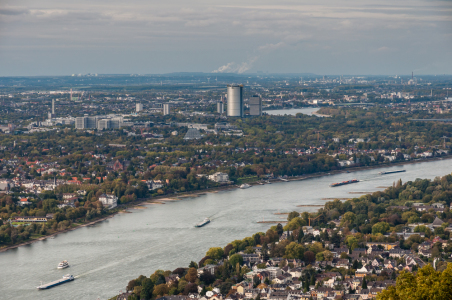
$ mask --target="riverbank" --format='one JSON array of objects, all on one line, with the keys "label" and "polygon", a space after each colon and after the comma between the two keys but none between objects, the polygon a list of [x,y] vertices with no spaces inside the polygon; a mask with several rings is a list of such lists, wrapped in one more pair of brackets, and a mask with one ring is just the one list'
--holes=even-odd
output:
[{"label": "riverbank", "polygon": [[32,243],[44,240],[57,236],[59,234],[65,233],[71,231],[81,228],[93,225],[100,222],[104,221],[115,216],[118,212],[109,215],[89,222],[88,223],[80,224],[76,226],[52,233],[53,234],[46,235],[42,237],[24,242],[19,244],[9,246],[0,249],[0,253],[3,252],[23,246],[32,244]]},{"label": "riverbank", "polygon": [[335,170],[327,172],[321,172],[307,175],[297,176],[287,178],[288,181],[295,181],[326,176],[339,174],[348,172],[351,173],[365,170],[378,169],[386,167],[390,167],[404,165],[421,163],[428,162],[432,162],[440,160],[447,160],[452,159],[452,156],[448,156],[444,157],[439,157],[435,158],[421,159],[409,161],[398,162],[394,162],[379,164],[371,166],[361,166],[346,168],[348,169]]},{"label": "riverbank", "polygon": [[[129,209],[144,209],[143,205],[150,204],[163,204],[166,202],[180,201],[187,198],[198,197],[210,193],[217,193],[221,191],[234,190],[239,188],[235,185],[228,185],[226,186],[220,186],[197,191],[194,191],[169,195],[163,195],[155,197],[138,199],[137,201],[123,205],[118,206],[119,210],[110,214],[107,216],[82,224],[35,239],[18,244],[5,247],[0,249],[0,252],[4,252],[22,246],[29,245],[35,242],[44,240],[53,236],[80,228],[96,224],[110,218],[112,218],[119,213],[127,213]],[[323,172],[291,177],[287,178],[287,181],[298,181],[316,178],[349,172],[350,173],[366,170],[374,169],[427,162],[432,162],[440,160],[452,159],[452,156],[445,156],[447,157],[442,157],[392,163],[387,163],[371,166],[351,167],[346,169],[336,170],[328,172]],[[348,198],[326,198],[321,200],[331,201],[335,199],[346,200],[354,197]],[[279,179],[271,179],[270,182],[274,183],[285,182]],[[257,183],[260,179],[254,182],[248,183],[253,186],[260,185]],[[302,205],[296,207],[308,207],[303,205]]]},{"label": "riverbank", "polygon": [[318,113],[318,111],[314,112],[311,114],[314,115],[318,117],[331,117],[331,115],[322,114]]}]

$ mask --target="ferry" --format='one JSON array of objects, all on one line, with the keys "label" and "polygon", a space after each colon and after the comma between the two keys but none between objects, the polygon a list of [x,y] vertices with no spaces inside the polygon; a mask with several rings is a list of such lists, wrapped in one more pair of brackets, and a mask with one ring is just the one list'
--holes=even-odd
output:
[{"label": "ferry", "polygon": [[68,261],[66,260],[63,261],[59,263],[57,268],[60,269],[64,269],[68,267],[69,267]]},{"label": "ferry", "polygon": [[335,187],[345,185],[354,183],[358,183],[359,181],[360,180],[353,179],[351,179],[353,180],[343,181],[339,183],[334,183],[330,184],[331,187]]},{"label": "ferry", "polygon": [[205,218],[203,222],[196,224],[195,227],[202,227],[208,224],[209,222],[210,224],[210,220],[209,218]]},{"label": "ferry", "polygon": [[379,175],[383,175],[397,173],[406,172],[406,170],[397,170],[395,171],[379,172]]},{"label": "ferry", "polygon": [[49,283],[38,286],[37,289],[41,290],[44,289],[52,288],[53,287],[67,282],[72,281],[74,280],[74,276],[69,274],[66,275],[62,277],[64,278],[54,281],[53,281]]},{"label": "ferry", "polygon": [[239,186],[240,189],[246,189],[251,187],[252,186],[246,183]]}]

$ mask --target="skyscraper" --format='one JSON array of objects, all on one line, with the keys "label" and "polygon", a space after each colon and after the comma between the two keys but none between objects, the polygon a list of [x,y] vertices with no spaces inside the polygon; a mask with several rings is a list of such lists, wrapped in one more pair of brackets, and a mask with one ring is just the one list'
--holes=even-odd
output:
[{"label": "skyscraper", "polygon": [[228,97],[227,102],[227,116],[230,117],[243,117],[244,115],[243,94],[243,85],[227,85],[227,93]]},{"label": "skyscraper", "polygon": [[139,103],[136,103],[136,112],[139,112],[143,110],[143,104]]},{"label": "skyscraper", "polygon": [[170,114],[170,105],[169,103],[165,103],[164,105],[163,103],[163,115],[167,115]]},{"label": "skyscraper", "polygon": [[249,100],[250,115],[253,116],[261,116],[262,114],[262,99],[258,96],[260,95],[253,95]]},{"label": "skyscraper", "polygon": [[223,102],[219,102],[218,104],[217,102],[217,113],[222,114],[224,113],[224,104]]}]

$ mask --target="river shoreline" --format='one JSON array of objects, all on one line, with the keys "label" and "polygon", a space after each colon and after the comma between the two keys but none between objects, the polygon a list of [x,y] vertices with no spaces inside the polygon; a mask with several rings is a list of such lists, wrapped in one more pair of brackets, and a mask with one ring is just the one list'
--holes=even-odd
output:
[{"label": "river shoreline", "polygon": [[118,213],[120,213],[121,212],[116,212],[112,214],[95,220],[90,222],[78,225],[74,227],[59,231],[53,233],[45,236],[18,244],[10,246],[3,248],[0,249],[0,253],[3,252],[23,246],[32,244],[32,243],[56,236],[59,234],[64,233],[78,229],[84,227],[90,226],[95,224],[106,220],[113,217]]},{"label": "river shoreline", "polygon": [[[162,204],[166,202],[180,201],[187,198],[198,197],[207,193],[216,193],[220,191],[225,191],[240,188],[236,185],[229,185],[225,186],[215,187],[198,191],[187,192],[178,194],[156,196],[158,197],[140,199],[132,203],[125,204],[120,206],[121,210],[118,211],[104,217],[94,220],[93,221],[60,231],[55,232],[49,235],[46,235],[37,239],[30,240],[19,244],[13,245],[0,249],[0,253],[17,248],[22,246],[29,245],[35,242],[44,240],[53,236],[78,229],[84,227],[90,226],[114,217],[116,214],[127,213],[129,209],[135,209],[139,207],[143,208],[143,205]],[[379,164],[372,166],[368,166],[352,167],[345,169],[322,172],[305,175],[290,177],[285,180],[290,181],[298,181],[345,173],[351,173],[366,170],[383,168],[388,167],[429,162],[452,159],[452,156],[448,156],[444,157],[432,158],[400,162]],[[279,179],[271,179],[270,182],[275,183],[285,183]],[[258,185],[257,181],[248,183],[253,186]],[[327,199],[329,201],[334,199]]]}]

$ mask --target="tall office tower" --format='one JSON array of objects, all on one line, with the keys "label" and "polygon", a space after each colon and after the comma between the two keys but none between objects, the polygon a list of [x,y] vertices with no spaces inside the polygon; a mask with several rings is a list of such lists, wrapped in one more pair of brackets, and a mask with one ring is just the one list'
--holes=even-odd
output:
[{"label": "tall office tower", "polygon": [[243,85],[227,85],[227,116],[230,117],[243,117],[244,115],[243,94]]},{"label": "tall office tower", "polygon": [[219,102],[218,104],[217,102],[217,113],[222,114],[224,113],[224,104],[223,102]]},{"label": "tall office tower", "polygon": [[262,101],[259,95],[253,95],[249,100],[250,115],[253,116],[261,116],[262,114]]},{"label": "tall office tower", "polygon": [[163,103],[163,115],[169,115],[170,113],[170,105],[169,103],[165,103],[164,105]]},{"label": "tall office tower", "polygon": [[56,100],[52,99],[52,113],[54,116],[55,112],[55,101]]},{"label": "tall office tower", "polygon": [[143,104],[139,103],[137,103],[136,106],[136,112],[139,112],[143,110]]}]

